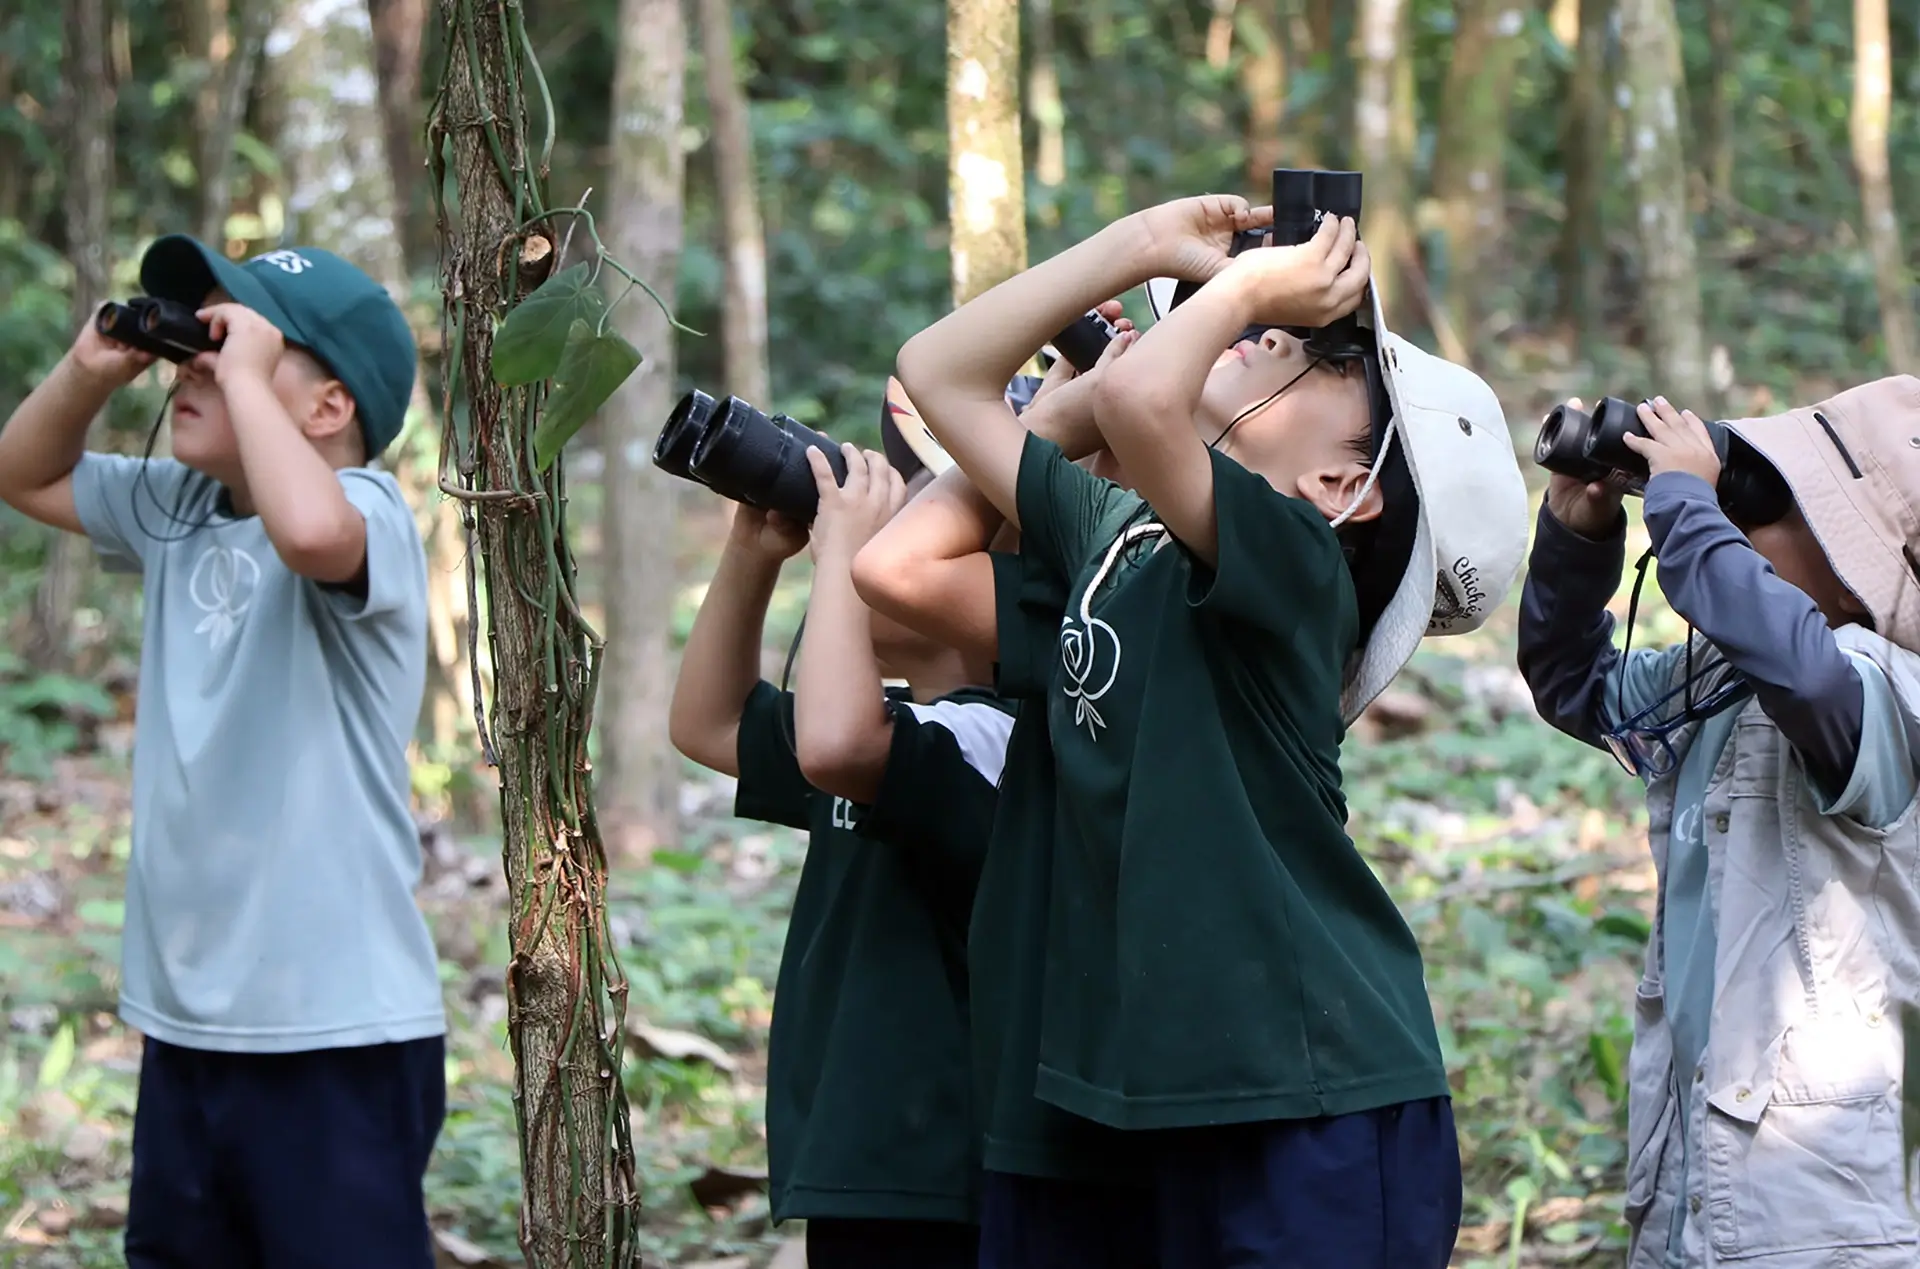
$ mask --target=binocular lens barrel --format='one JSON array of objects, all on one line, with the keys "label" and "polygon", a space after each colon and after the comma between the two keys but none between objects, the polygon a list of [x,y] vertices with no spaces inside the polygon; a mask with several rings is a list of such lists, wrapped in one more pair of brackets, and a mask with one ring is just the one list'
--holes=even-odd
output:
[{"label": "binocular lens barrel", "polygon": [[690,392],[675,406],[660,434],[653,451],[653,461],[656,466],[674,476],[705,484],[691,469],[693,453],[715,410],[715,401],[708,394],[695,390]]},{"label": "binocular lens barrel", "polygon": [[1117,328],[1111,324],[1096,310],[1090,310],[1051,340],[1054,349],[1080,373],[1091,371],[1107,347],[1118,334]]},{"label": "binocular lens barrel", "polygon": [[812,447],[823,452],[839,483],[845,483],[846,461],[838,446],[822,434],[784,415],[769,416],[737,397],[730,396],[716,406],[706,394],[692,393],[677,406],[655,446],[655,463],[664,470],[693,479],[734,500],[779,513],[797,523],[810,524],[818,509],[818,489],[805,451]]}]

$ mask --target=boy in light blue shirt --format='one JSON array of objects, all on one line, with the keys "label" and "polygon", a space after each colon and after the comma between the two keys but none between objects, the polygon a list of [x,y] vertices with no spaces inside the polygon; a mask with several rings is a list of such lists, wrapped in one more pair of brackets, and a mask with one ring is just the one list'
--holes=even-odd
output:
[{"label": "boy in light blue shirt", "polygon": [[171,399],[171,461],[85,452],[86,428],[108,398],[153,360],[89,327],[0,433],[0,498],[38,521],[90,537],[107,568],[141,574],[146,598],[134,755],[133,848],[128,875],[121,1016],[145,1035],[126,1249],[131,1267],[430,1266],[433,1261],[421,1183],[444,1114],[444,1020],[433,942],[412,893],[421,869],[406,755],[425,687],[426,564],[418,529],[393,477],[366,467],[398,436],[415,378],[416,352],[408,326],[387,292],[351,264],[316,248],[281,249],[238,265],[191,239],[170,236],[147,251],[140,274],[147,295],[196,309],[216,350],[182,357]]}]

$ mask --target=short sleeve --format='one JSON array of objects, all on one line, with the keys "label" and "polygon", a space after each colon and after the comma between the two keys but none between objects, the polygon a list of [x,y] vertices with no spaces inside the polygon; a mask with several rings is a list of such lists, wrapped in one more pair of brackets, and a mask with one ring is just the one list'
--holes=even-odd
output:
[{"label": "short sleeve", "polygon": [[184,532],[179,522],[190,510],[184,505],[190,470],[177,461],[90,452],[84,455],[71,476],[76,515],[108,572],[141,572],[149,546]]},{"label": "short sleeve", "polygon": [[1023,447],[1016,484],[1016,504],[1020,519],[1021,548],[1069,581],[1083,568],[1096,546],[1103,522],[1121,499],[1138,500],[1112,482],[1068,461],[1057,445],[1029,432]]},{"label": "short sleeve", "polygon": [[1013,554],[992,553],[998,653],[995,682],[1002,696],[1025,697],[1044,695],[1049,686],[1057,654],[1059,625],[1067,603],[1067,583],[1059,574],[1029,553]]},{"label": "short sleeve", "polygon": [[793,696],[763,681],[755,686],[743,708],[737,735],[738,778],[734,810],[736,817],[780,824],[802,830],[809,828],[814,789],[803,776],[793,745]]},{"label": "short sleeve", "polygon": [[927,704],[894,702],[892,742],[878,792],[858,831],[865,837],[931,853],[942,874],[971,888],[977,881],[991,832],[994,805],[1014,719],[1007,710],[989,701],[943,699]]},{"label": "short sleeve", "polygon": [[1353,588],[1337,537],[1317,508],[1305,500],[1281,494],[1261,476],[1216,450],[1211,451],[1218,560],[1211,570],[1196,561],[1187,599],[1196,610],[1242,622],[1273,634],[1290,634],[1304,618],[1323,619],[1330,605],[1344,606],[1349,626],[1357,629]]},{"label": "short sleeve", "polygon": [[347,620],[358,621],[425,608],[427,592],[426,558],[417,522],[393,476],[363,468],[351,468],[338,472],[344,495],[366,520],[365,591],[324,586],[333,610]]},{"label": "short sleeve", "polygon": [[1824,815],[1848,817],[1870,828],[1885,828],[1901,817],[1920,789],[1902,711],[1885,674],[1869,657],[1849,653],[1849,658],[1861,681],[1863,706],[1859,746],[1852,773],[1838,798],[1819,807]]},{"label": "short sleeve", "polygon": [[861,835],[937,851],[977,878],[993,825],[993,804],[1006,760],[1006,742],[1015,729],[1012,713],[990,701],[955,701],[944,699],[924,706],[908,701],[893,702],[893,741],[874,802],[860,822]]}]

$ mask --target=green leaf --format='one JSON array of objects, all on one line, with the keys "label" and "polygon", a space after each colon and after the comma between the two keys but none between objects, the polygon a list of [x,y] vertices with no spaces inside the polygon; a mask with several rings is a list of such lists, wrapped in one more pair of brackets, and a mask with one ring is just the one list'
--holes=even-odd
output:
[{"label": "green leaf", "polygon": [[705,860],[701,855],[692,852],[656,849],[648,858],[652,864],[665,867],[682,874],[691,874],[697,872],[704,866]]},{"label": "green leaf", "polygon": [[511,311],[495,336],[492,352],[492,369],[497,384],[508,387],[529,385],[555,376],[562,365],[573,325],[579,322],[595,323],[607,306],[601,293],[591,284],[589,264],[582,262],[555,274]]},{"label": "green leaf", "polygon": [[615,333],[595,334],[591,323],[576,318],[568,332],[562,356],[534,436],[534,455],[537,468],[545,471],[565,444],[641,363],[641,354],[624,338]]},{"label": "green leaf", "polygon": [[52,1088],[62,1082],[71,1070],[76,1052],[76,1038],[73,1024],[70,1022],[62,1025],[51,1041],[40,1065],[38,1083],[41,1088]]}]

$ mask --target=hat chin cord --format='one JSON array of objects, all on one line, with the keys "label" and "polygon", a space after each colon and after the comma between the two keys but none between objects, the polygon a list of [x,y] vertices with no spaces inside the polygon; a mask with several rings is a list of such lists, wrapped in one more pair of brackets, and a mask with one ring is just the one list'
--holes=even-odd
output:
[{"label": "hat chin cord", "polygon": [[1329,522],[1331,528],[1337,530],[1350,520],[1376,486],[1380,471],[1392,446],[1398,430],[1397,426],[1390,426],[1382,443],[1381,449],[1369,471],[1366,481],[1344,511]]}]

